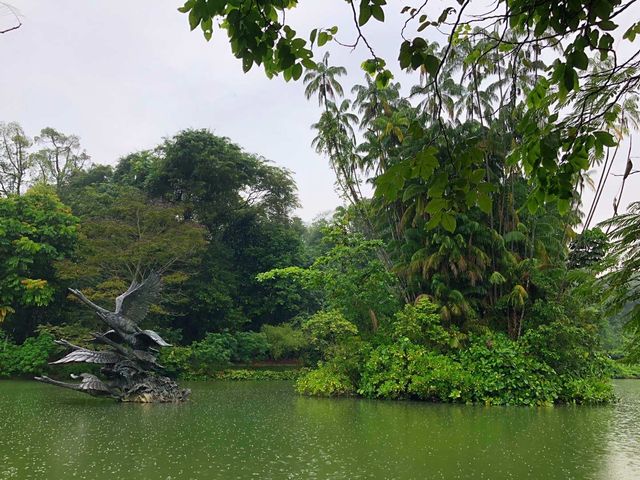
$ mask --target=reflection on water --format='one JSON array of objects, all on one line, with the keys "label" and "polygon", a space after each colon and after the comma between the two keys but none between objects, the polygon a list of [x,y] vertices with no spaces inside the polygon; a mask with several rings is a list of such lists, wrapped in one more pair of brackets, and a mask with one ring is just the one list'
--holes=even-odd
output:
[{"label": "reflection on water", "polygon": [[614,408],[605,432],[606,460],[601,467],[599,478],[640,479],[640,380],[626,380],[616,382],[617,392],[620,398],[620,403]]},{"label": "reflection on water", "polygon": [[93,479],[248,479],[324,478],[471,479],[640,479],[640,381],[619,381],[616,386],[621,402],[611,407],[570,407],[536,408],[455,406],[407,402],[391,402],[348,399],[318,399],[295,396],[288,382],[221,382],[192,384],[192,401],[184,405],[131,405],[96,399],[33,382],[0,381],[0,478]]}]

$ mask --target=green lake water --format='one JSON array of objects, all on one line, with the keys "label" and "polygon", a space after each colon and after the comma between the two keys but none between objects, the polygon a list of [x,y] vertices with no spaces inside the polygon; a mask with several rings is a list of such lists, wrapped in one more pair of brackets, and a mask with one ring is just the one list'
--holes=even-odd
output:
[{"label": "green lake water", "polygon": [[629,380],[615,382],[620,402],[612,406],[536,408],[460,406],[405,402],[307,398],[295,395],[290,382],[216,382],[191,384],[193,400],[183,405],[120,404],[33,382],[21,381],[0,381],[0,479],[328,479],[582,479],[640,479],[640,381]]}]

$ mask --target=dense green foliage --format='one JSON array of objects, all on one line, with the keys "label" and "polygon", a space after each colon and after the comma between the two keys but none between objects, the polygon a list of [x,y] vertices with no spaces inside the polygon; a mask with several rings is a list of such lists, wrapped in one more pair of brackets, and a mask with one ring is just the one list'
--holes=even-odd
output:
[{"label": "dense green foliage", "polygon": [[[54,191],[39,183],[23,194],[2,198],[5,270],[19,280],[1,286],[6,302],[0,376],[23,376],[49,372],[47,362],[61,352],[52,339],[62,337],[84,346],[100,323],[63,294],[66,286],[80,286],[93,300],[108,305],[135,272],[162,270],[165,287],[162,303],[153,306],[148,321],[178,346],[163,351],[161,361],[170,375],[191,379],[294,379],[300,392],[315,395],[355,395],[378,398],[518,405],[565,403],[603,403],[611,400],[610,376],[634,376],[633,368],[608,360],[600,344],[622,334],[604,319],[608,306],[599,303],[603,287],[594,274],[624,253],[609,248],[608,237],[599,230],[588,231],[568,246],[575,215],[550,208],[531,213],[521,209],[530,187],[513,172],[504,177],[504,157],[498,152],[492,157],[491,172],[499,182],[491,191],[498,204],[486,209],[475,206],[463,214],[451,211],[452,227],[430,226],[429,211],[420,212],[421,192],[441,187],[438,179],[406,184],[398,198],[353,198],[354,203],[307,227],[289,216],[297,200],[289,174],[205,131],[186,131],[166,141],[155,150],[128,155],[114,169],[97,166],[77,170]],[[37,280],[46,293],[39,301],[14,285],[27,286]],[[308,371],[272,370],[279,365],[316,365]],[[391,112],[363,108],[373,123]],[[412,108],[391,95],[387,110]],[[457,129],[461,140],[475,127],[464,124]],[[330,144],[334,130],[318,132]],[[357,149],[368,156],[371,140]],[[390,161],[397,145],[386,145]],[[440,168],[447,170],[448,157],[442,156]],[[251,370],[237,370],[239,365],[253,366]],[[252,370],[262,363],[269,370]],[[364,89],[358,104],[365,105]],[[496,132],[495,142],[505,140]]]},{"label": "dense green foliage", "polygon": [[231,365],[231,362],[238,363],[248,363],[252,361],[265,359],[270,348],[265,334],[253,332],[237,332],[233,334],[226,332],[224,333],[210,333],[203,339],[184,347],[177,347],[164,351],[161,361],[171,374],[176,375],[180,374],[192,377],[203,377],[212,376],[215,372]]},{"label": "dense green foliage", "polygon": [[[208,332],[242,330],[248,327],[258,330],[263,323],[278,324],[294,317],[289,302],[270,302],[268,288],[256,280],[256,274],[278,267],[303,264],[306,257],[302,242],[304,229],[299,220],[290,216],[297,203],[295,187],[288,172],[255,155],[248,154],[226,139],[215,136],[204,130],[189,130],[166,140],[154,150],[134,153],[122,158],[115,168],[79,164],[73,156],[80,149],[77,137],[61,135],[58,140],[73,143],[65,161],[72,163],[61,180],[39,176],[35,164],[21,176],[22,185],[34,184],[25,195],[12,194],[0,200],[0,244],[3,274],[0,289],[0,320],[4,320],[3,328],[19,342],[33,333],[37,325],[71,323],[95,330],[100,322],[77,302],[68,302],[64,293],[67,286],[79,287],[100,304],[108,305],[116,295],[125,290],[133,274],[154,270],[163,272],[164,291],[162,303],[153,307],[147,321],[155,326],[171,341],[179,343],[202,339]],[[41,150],[30,153],[26,150],[35,143],[15,124],[10,124],[14,131],[19,130],[23,154],[35,158],[46,154]],[[48,187],[41,186],[42,182],[53,184],[57,193]]]},{"label": "dense green foliage", "polygon": [[47,368],[47,363],[52,354],[57,350],[51,335],[44,333],[34,337],[30,337],[20,345],[16,345],[8,340],[6,337],[0,339],[0,378],[5,377],[28,375],[39,375],[44,373]]},{"label": "dense green foliage", "polygon": [[73,250],[77,236],[77,220],[52,191],[44,187],[37,187],[22,196],[13,195],[6,198],[0,198],[0,324],[9,331],[14,331],[19,336],[35,328],[38,321],[38,308],[50,305],[56,295],[56,283],[54,262],[62,259]]},{"label": "dense green foliage", "polygon": [[[611,387],[606,379],[612,367],[607,359],[593,350],[590,343],[596,340],[593,335],[587,339],[581,338],[566,325],[558,322],[551,325],[529,330],[521,341],[516,342],[501,334],[490,333],[462,335],[456,330],[449,330],[440,325],[437,307],[427,299],[422,299],[414,306],[408,305],[397,314],[390,326],[391,335],[377,335],[366,342],[336,342],[329,357],[315,370],[300,378],[296,386],[301,393],[316,395],[347,395],[356,393],[371,398],[402,399],[412,398],[433,401],[517,405],[544,405],[559,402],[602,403],[612,400]],[[336,348],[338,343],[343,343],[342,348]],[[345,361],[349,357],[357,361]]]},{"label": "dense green foliage", "polygon": [[[178,10],[188,15],[190,29],[201,28],[207,41],[211,40],[216,21],[227,35],[234,55],[241,60],[244,72],[259,64],[270,78],[281,73],[286,81],[304,79],[307,99],[316,95],[324,111],[313,127],[319,133],[313,144],[318,152],[328,156],[342,194],[352,203],[353,223],[368,241],[384,240],[378,255],[387,272],[396,272],[401,299],[408,303],[425,293],[438,303],[444,324],[471,333],[479,326],[506,332],[513,341],[525,336],[529,327],[544,327],[557,312],[556,303],[584,302],[594,307],[590,317],[621,312],[627,322],[633,353],[638,351],[637,267],[635,263],[637,211],[617,217],[609,225],[618,225],[610,238],[598,231],[586,231],[569,245],[580,215],[580,196],[592,166],[610,171],[619,143],[638,120],[638,21],[622,29],[622,17],[633,8],[635,0],[559,1],[502,0],[486,7],[470,1],[446,2],[436,11],[426,2],[409,2],[401,7],[376,0],[339,2],[344,10],[335,10],[351,23],[355,41],[347,45],[335,26],[318,26],[309,32],[300,32],[288,10],[305,7],[300,2],[271,0],[263,2],[189,0]],[[420,75],[420,83],[411,88],[411,101],[401,98],[399,85],[392,82],[394,65],[379,56],[366,28],[373,22],[385,23],[396,7],[405,18],[398,38],[397,68]],[[352,87],[353,99],[346,99],[338,79],[347,70],[329,64],[328,46],[362,47],[366,84]],[[374,183],[374,200],[363,198],[361,184]],[[602,263],[610,239],[615,243],[603,268]],[[633,165],[629,158],[619,197]],[[609,271],[604,282],[593,282],[600,271]],[[588,228],[600,193],[585,220]],[[613,48],[614,42],[625,43],[629,52]],[[580,319],[574,328],[589,329]],[[441,47],[432,39],[441,37],[446,43]],[[614,216],[622,200],[614,200]],[[608,292],[605,305],[597,298]],[[602,332],[603,324],[589,320]],[[573,289],[580,282],[591,287]]]},{"label": "dense green foliage", "polygon": [[308,344],[301,331],[289,323],[277,325],[263,325],[261,329],[267,340],[269,347],[269,355],[272,359],[276,360],[296,358],[300,358],[307,349]]},{"label": "dense green foliage", "polygon": [[[211,377],[233,364],[248,364],[267,359],[296,361],[311,351],[306,337],[289,323],[304,308],[311,308],[312,299],[301,298],[297,303],[275,291],[256,280],[256,274],[278,267],[307,264],[310,259],[303,246],[304,226],[290,213],[297,204],[296,188],[288,172],[255,155],[248,154],[228,140],[204,130],[184,131],[152,150],[133,153],[121,159],[115,168],[89,165],[77,138],[46,128],[36,140],[27,137],[17,123],[0,126],[7,149],[2,156],[4,198],[0,198],[0,243],[2,279],[0,283],[0,325],[2,337],[1,376],[23,376],[50,371],[47,362],[61,350],[51,340],[60,337],[79,345],[88,345],[92,332],[104,328],[99,319],[65,293],[67,286],[80,287],[92,300],[109,308],[115,296],[125,290],[133,275],[156,270],[162,273],[164,286],[161,304],[153,305],[146,322],[173,343],[184,345],[163,353],[168,372],[189,377]],[[42,176],[42,162],[65,169]],[[23,161],[18,172],[13,161],[17,153]],[[53,143],[69,147],[64,151],[51,150]],[[35,151],[36,144],[47,148]]]},{"label": "dense green foliage", "polygon": [[[251,379],[280,380],[297,378],[302,372],[297,364],[289,364],[267,363],[262,366],[256,362],[267,359],[272,346],[264,334],[253,332],[236,332],[235,334],[227,333],[210,333],[203,340],[194,342],[188,346],[181,346],[163,350],[161,357],[161,362],[169,375],[186,379],[212,379],[216,378],[236,380]],[[63,350],[54,343],[54,338],[64,338],[77,345],[86,345],[91,336],[89,330],[66,325],[60,326],[43,325],[36,336],[27,338],[21,345],[17,345],[5,337],[0,338],[0,377],[27,377],[35,375],[79,373],[92,367],[85,365],[69,365],[52,367],[47,363]],[[295,353],[299,356],[309,345],[304,341]],[[248,365],[251,369],[238,369],[236,365]],[[287,358],[298,358],[291,356]]]},{"label": "dense green foliage", "polygon": [[393,274],[387,270],[377,254],[383,244],[378,240],[366,240],[359,232],[353,232],[347,223],[342,211],[336,214],[333,225],[324,227],[323,231],[326,250],[320,252],[311,265],[307,267],[290,267],[270,270],[257,276],[259,282],[272,286],[277,292],[286,292],[288,299],[300,299],[297,303],[301,314],[311,314],[318,309],[339,311],[347,320],[364,329],[376,329],[380,319],[388,317],[400,306],[397,280]]},{"label": "dense green foliage", "polygon": [[640,202],[634,202],[630,207],[628,212],[604,222],[609,228],[614,227],[610,234],[613,241],[610,253],[605,261],[602,269],[606,272],[599,282],[606,292],[606,303],[609,314],[618,312],[626,322],[626,327],[630,335],[628,349],[630,353],[630,360],[640,360]]}]

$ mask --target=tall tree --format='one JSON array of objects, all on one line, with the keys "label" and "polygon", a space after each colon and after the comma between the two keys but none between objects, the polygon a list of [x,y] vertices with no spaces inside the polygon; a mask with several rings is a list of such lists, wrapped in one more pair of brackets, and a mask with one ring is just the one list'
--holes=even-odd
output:
[{"label": "tall tree", "polygon": [[193,300],[190,305],[185,334],[187,338],[199,338],[209,331],[227,328],[235,330],[249,326],[257,328],[266,321],[275,322],[291,316],[286,310],[271,304],[264,288],[256,282],[255,276],[262,271],[290,264],[303,263],[301,244],[302,230],[291,214],[298,203],[295,184],[290,172],[261,157],[245,152],[226,138],[218,137],[206,130],[186,130],[163,142],[152,160],[142,153],[127,156],[116,168],[115,180],[135,183],[144,178],[142,184],[151,197],[162,198],[178,209],[182,218],[200,223],[207,229],[208,246],[200,264],[190,282],[190,289]]},{"label": "tall tree", "polygon": [[194,218],[206,225],[212,235],[220,232],[240,213],[245,210],[261,209],[276,216],[290,213],[297,204],[296,188],[289,171],[273,166],[263,158],[245,152],[226,138],[218,137],[206,130],[186,130],[166,141],[161,147],[161,154],[154,177],[149,185],[150,193],[160,195],[171,202],[178,203],[183,207],[186,218]]},{"label": "tall tree", "polygon": [[5,330],[20,340],[31,333],[42,315],[42,307],[50,304],[59,291],[54,266],[55,262],[71,256],[76,244],[78,219],[72,215],[69,209],[61,203],[55,193],[46,187],[36,186],[21,196],[13,195],[7,198],[0,198],[0,323]]},{"label": "tall tree", "polygon": [[[77,192],[67,192],[67,198],[81,222],[77,253],[74,258],[57,263],[57,274],[60,280],[84,290],[94,301],[107,305],[138,275],[145,276],[152,270],[163,274],[164,291],[161,304],[152,309],[151,320],[165,327],[181,328],[181,319],[185,314],[192,299],[184,293],[185,287],[198,269],[207,242],[205,229],[195,222],[182,219],[180,208],[159,200],[149,198],[142,190],[126,185],[118,185],[107,181],[84,185],[80,182],[64,188],[68,191],[76,188]],[[82,308],[72,309],[67,317],[88,327],[97,328],[95,317]]]},{"label": "tall tree", "polygon": [[631,360],[640,360],[640,202],[634,202],[629,207],[628,211],[604,222],[600,225],[610,230],[610,251],[609,256],[604,264],[605,274],[601,280],[601,284],[605,287],[606,295],[605,299],[609,309],[609,313],[617,313],[622,315],[628,329],[632,335],[630,345]]},{"label": "tall tree", "polygon": [[318,133],[311,143],[318,153],[324,154],[329,158],[330,164],[336,175],[338,185],[343,196],[351,203],[358,204],[362,199],[360,188],[361,182],[357,175],[357,166],[359,162],[356,160],[357,154],[355,148],[355,136],[354,127],[358,122],[357,116],[351,112],[351,105],[349,100],[344,100],[338,105],[332,102],[328,102],[325,110],[322,114],[319,121],[311,126]]},{"label": "tall tree", "polygon": [[74,173],[82,169],[88,162],[90,158],[88,154],[81,148],[79,136],[73,135],[66,135],[52,128],[48,127],[41,130],[40,134],[35,137],[35,141],[41,148],[32,156],[38,168],[40,180],[45,183],[54,185],[58,191],[59,191]]},{"label": "tall tree", "polygon": [[29,150],[33,142],[24,132],[21,126],[15,122],[11,122],[7,124],[0,122],[0,193],[6,196],[13,194],[20,195],[27,185],[28,177],[32,167],[33,163]]},{"label": "tall tree", "polygon": [[318,95],[318,102],[320,106],[324,106],[325,110],[328,109],[328,102],[335,102],[344,95],[343,89],[336,77],[346,75],[346,68],[339,66],[333,66],[329,65],[329,52],[326,52],[321,62],[316,65],[315,68],[306,73],[303,79],[305,86],[305,95],[308,100],[314,95]]}]

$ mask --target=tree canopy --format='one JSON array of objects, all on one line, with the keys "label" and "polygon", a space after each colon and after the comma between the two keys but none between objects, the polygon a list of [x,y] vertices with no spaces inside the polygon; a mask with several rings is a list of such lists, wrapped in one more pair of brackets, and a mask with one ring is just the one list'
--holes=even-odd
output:
[{"label": "tree canopy", "polygon": [[[280,74],[287,80],[301,78],[305,69],[307,81],[312,73],[327,70],[326,55],[317,63],[316,51],[332,43],[364,51],[362,68],[374,78],[379,89],[388,86],[397,68],[426,75],[426,87],[433,96],[430,110],[436,123],[428,136],[443,139],[440,148],[454,154],[448,126],[452,119],[447,91],[452,63],[456,63],[469,83],[469,99],[463,105],[472,119],[500,115],[504,107],[513,106],[518,96],[526,97],[526,108],[520,115],[512,116],[507,126],[518,133],[509,149],[509,162],[525,171],[533,187],[528,200],[529,208],[534,209],[548,201],[557,201],[565,211],[574,195],[574,187],[585,172],[602,157],[604,150],[617,144],[615,131],[638,111],[633,103],[640,78],[637,73],[638,49],[623,57],[612,48],[616,36],[633,48],[640,22],[622,30],[620,19],[635,5],[635,0],[561,1],[502,0],[486,7],[470,1],[447,2],[439,13],[428,10],[426,1],[402,7],[400,12],[405,18],[399,37],[397,64],[381,58],[367,38],[366,27],[369,22],[385,22],[388,11],[397,7],[382,0],[341,1],[344,18],[353,18],[354,41],[339,40],[337,26],[319,26],[308,32],[299,32],[286,15],[287,10],[305,7],[295,0],[262,2],[189,0],[179,10],[187,15],[191,29],[201,28],[206,39],[212,39],[215,22],[227,32],[233,54],[242,61],[244,71],[261,64],[269,77]],[[326,91],[325,102],[336,89],[328,79],[332,77],[319,73],[315,82],[322,81],[317,88],[310,82],[308,89]],[[501,92],[491,102],[478,91],[485,81],[494,81]],[[468,156],[485,154],[481,135],[475,142],[468,142],[462,153]],[[422,123],[413,122],[413,136],[425,134]],[[396,183],[412,178],[412,173],[396,172]],[[461,179],[474,189],[474,175],[461,174]],[[434,48],[433,37],[446,40],[444,49]],[[498,61],[508,66],[499,74],[492,68]],[[540,68],[540,62],[550,60],[550,64]],[[444,223],[450,225],[449,216],[444,214]]]},{"label": "tree canopy", "polygon": [[[108,306],[134,276],[157,270],[163,274],[165,289],[162,303],[153,307],[148,320],[165,329],[169,339],[197,339],[209,332],[280,322],[292,316],[291,306],[271,304],[267,288],[254,278],[259,272],[290,265],[302,265],[304,256],[301,238],[304,228],[291,214],[298,203],[295,184],[289,172],[260,157],[246,152],[228,140],[204,130],[187,130],[165,140],[152,150],[130,153],[113,167],[87,164],[77,136],[61,134],[54,129],[43,129],[35,144],[15,122],[1,126],[5,141],[2,184],[7,190],[2,201],[6,255],[4,283],[0,289],[3,318],[19,340],[30,334],[41,321],[37,315],[27,322],[27,308],[48,306],[48,324],[65,322],[95,329],[97,320],[74,302],[66,302],[65,286],[83,288],[96,302]],[[17,163],[20,154],[28,161]],[[45,148],[29,150],[36,144]]]},{"label": "tree canopy", "polygon": [[55,275],[54,262],[63,259],[73,251],[77,237],[77,218],[73,216],[69,208],[62,204],[54,192],[44,186],[30,190],[23,196],[14,195],[0,199],[0,324],[10,331],[17,331],[18,336],[23,335],[31,329],[35,328],[38,318],[31,315],[34,307],[44,307],[52,302],[56,293],[57,279]]}]

